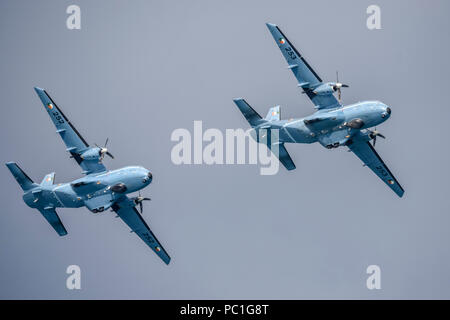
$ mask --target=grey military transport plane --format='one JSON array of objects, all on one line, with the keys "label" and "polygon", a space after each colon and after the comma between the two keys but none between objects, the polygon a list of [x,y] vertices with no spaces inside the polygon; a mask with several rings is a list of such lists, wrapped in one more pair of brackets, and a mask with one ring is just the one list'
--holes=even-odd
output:
[{"label": "grey military transport plane", "polygon": [[[344,106],[340,103],[341,89],[348,86],[339,82],[324,82],[306,61],[276,25],[268,23],[267,26],[288,64],[288,68],[292,71],[298,82],[298,86],[314,104],[317,111],[308,117],[298,119],[280,120],[280,106],[272,107],[264,119],[242,98],[233,100],[236,104],[253,129],[251,135],[257,142],[262,142],[270,130],[278,129],[279,139],[275,141],[266,140],[267,146],[277,155],[281,163],[289,170],[294,170],[295,166],[284,145],[286,143],[312,143],[317,142],[329,149],[345,146],[364,162],[365,166],[367,166],[400,197],[404,195],[404,190],[374,148],[377,137],[385,138],[381,133],[372,128],[386,121],[391,116],[391,108],[379,101],[366,101]],[[334,96],[334,92],[338,92],[338,99]],[[373,145],[369,142],[373,140]]]},{"label": "grey military transport plane", "polygon": [[[55,174],[51,173],[44,177],[40,184],[35,183],[20,168],[16,163],[9,161],[6,165],[24,191],[23,199],[27,205],[38,210],[61,237],[68,233],[55,210],[57,208],[77,208],[85,206],[92,212],[97,214],[111,208],[156,254],[168,265],[171,259],[142,217],[143,206],[142,201],[151,200],[140,195],[129,198],[127,194],[136,192],[148,186],[152,181],[152,175],[149,170],[139,166],[131,166],[109,171],[105,167],[102,162],[105,155],[114,158],[106,147],[107,139],[103,147],[89,145],[50,97],[45,90],[39,88],[35,89],[51,119],[56,127],[56,131],[62,138],[71,156],[81,167],[85,176],[72,182],[54,184]],[[136,209],[136,205],[140,207],[140,212]]]}]

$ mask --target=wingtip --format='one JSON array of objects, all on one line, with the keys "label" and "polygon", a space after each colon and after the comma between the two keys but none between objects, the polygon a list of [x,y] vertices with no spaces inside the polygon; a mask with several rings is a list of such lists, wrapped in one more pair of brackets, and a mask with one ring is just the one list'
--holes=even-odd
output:
[{"label": "wingtip", "polygon": [[169,265],[171,261],[171,257],[169,256],[167,256],[167,259],[163,259],[164,263],[167,265]]},{"label": "wingtip", "polygon": [[18,166],[16,162],[15,162],[9,161],[11,162],[6,162],[5,165],[11,172],[14,168],[15,167],[17,167]]},{"label": "wingtip", "polygon": [[269,29],[271,28],[275,28],[278,26],[275,24],[267,22],[266,25]]},{"label": "wingtip", "polygon": [[42,99],[43,96],[44,98],[45,94],[45,90],[42,88],[38,87],[34,87],[34,89],[37,95]]},{"label": "wingtip", "polygon": [[244,100],[244,99],[240,97],[238,98],[233,98],[233,101],[236,102]]}]

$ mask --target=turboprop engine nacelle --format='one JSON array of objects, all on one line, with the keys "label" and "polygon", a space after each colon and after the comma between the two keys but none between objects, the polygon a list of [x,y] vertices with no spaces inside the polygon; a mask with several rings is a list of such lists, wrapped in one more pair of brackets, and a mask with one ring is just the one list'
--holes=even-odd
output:
[{"label": "turboprop engine nacelle", "polygon": [[101,156],[101,148],[97,147],[95,147],[89,149],[83,153],[81,154],[81,158],[85,160],[95,160],[100,158]]},{"label": "turboprop engine nacelle", "polygon": [[327,95],[334,92],[335,91],[334,89],[335,83],[331,82],[327,82],[329,83],[325,83],[317,87],[313,90],[314,93],[318,95]]}]

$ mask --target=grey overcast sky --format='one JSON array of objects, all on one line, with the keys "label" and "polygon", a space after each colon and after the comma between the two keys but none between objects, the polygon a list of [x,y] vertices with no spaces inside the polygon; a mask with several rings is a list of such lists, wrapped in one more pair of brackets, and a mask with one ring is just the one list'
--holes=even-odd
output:
[{"label": "grey overcast sky", "polygon": [[[69,156],[32,87],[44,87],[89,142],[101,144],[109,136],[111,151],[117,159],[104,161],[109,169],[137,163],[153,171],[154,181],[143,193],[153,198],[146,206],[145,218],[174,260],[167,267],[112,213],[92,214],[86,208],[58,210],[69,234],[60,239],[39,213],[23,204],[21,190],[5,167],[0,170],[0,299],[98,299],[102,298],[145,299],[212,299],[216,298],[257,299],[383,299],[450,298],[449,168],[448,125],[450,110],[448,103],[450,1],[236,1],[47,1],[4,0],[0,2],[1,162],[16,161],[36,181],[55,170],[57,182],[65,182],[81,176],[81,170]],[[323,79],[332,81],[338,69],[341,80],[351,86],[343,92],[344,103],[378,99],[392,107],[392,117],[378,128],[388,139],[378,141],[377,150],[406,190],[404,198],[400,199],[352,154],[342,148],[330,151],[317,144],[286,146],[298,168],[290,173],[282,168],[275,176],[261,176],[255,165],[174,165],[170,160],[171,134],[177,127],[192,130],[194,120],[202,120],[204,128],[248,128],[231,98],[243,96],[262,115],[270,106],[282,105],[282,118],[301,117],[313,112],[313,104],[296,88],[296,83],[264,23],[275,22]],[[66,267],[75,263],[81,267],[81,290],[66,290]],[[66,8],[73,3],[81,7],[81,30],[66,29]],[[366,289],[366,267],[374,264],[381,267],[381,290]],[[381,30],[368,30],[366,8],[373,3],[381,6]]]}]

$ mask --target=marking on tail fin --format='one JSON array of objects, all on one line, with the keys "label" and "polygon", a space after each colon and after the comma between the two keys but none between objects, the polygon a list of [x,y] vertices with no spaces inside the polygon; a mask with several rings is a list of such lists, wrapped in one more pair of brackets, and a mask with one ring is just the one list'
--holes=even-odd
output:
[{"label": "marking on tail fin", "polygon": [[265,118],[265,120],[270,121],[279,121],[280,119],[280,106],[277,106],[270,108]]},{"label": "marking on tail fin", "polygon": [[43,179],[41,183],[41,186],[50,186],[54,184],[55,174],[54,172],[47,174]]}]

